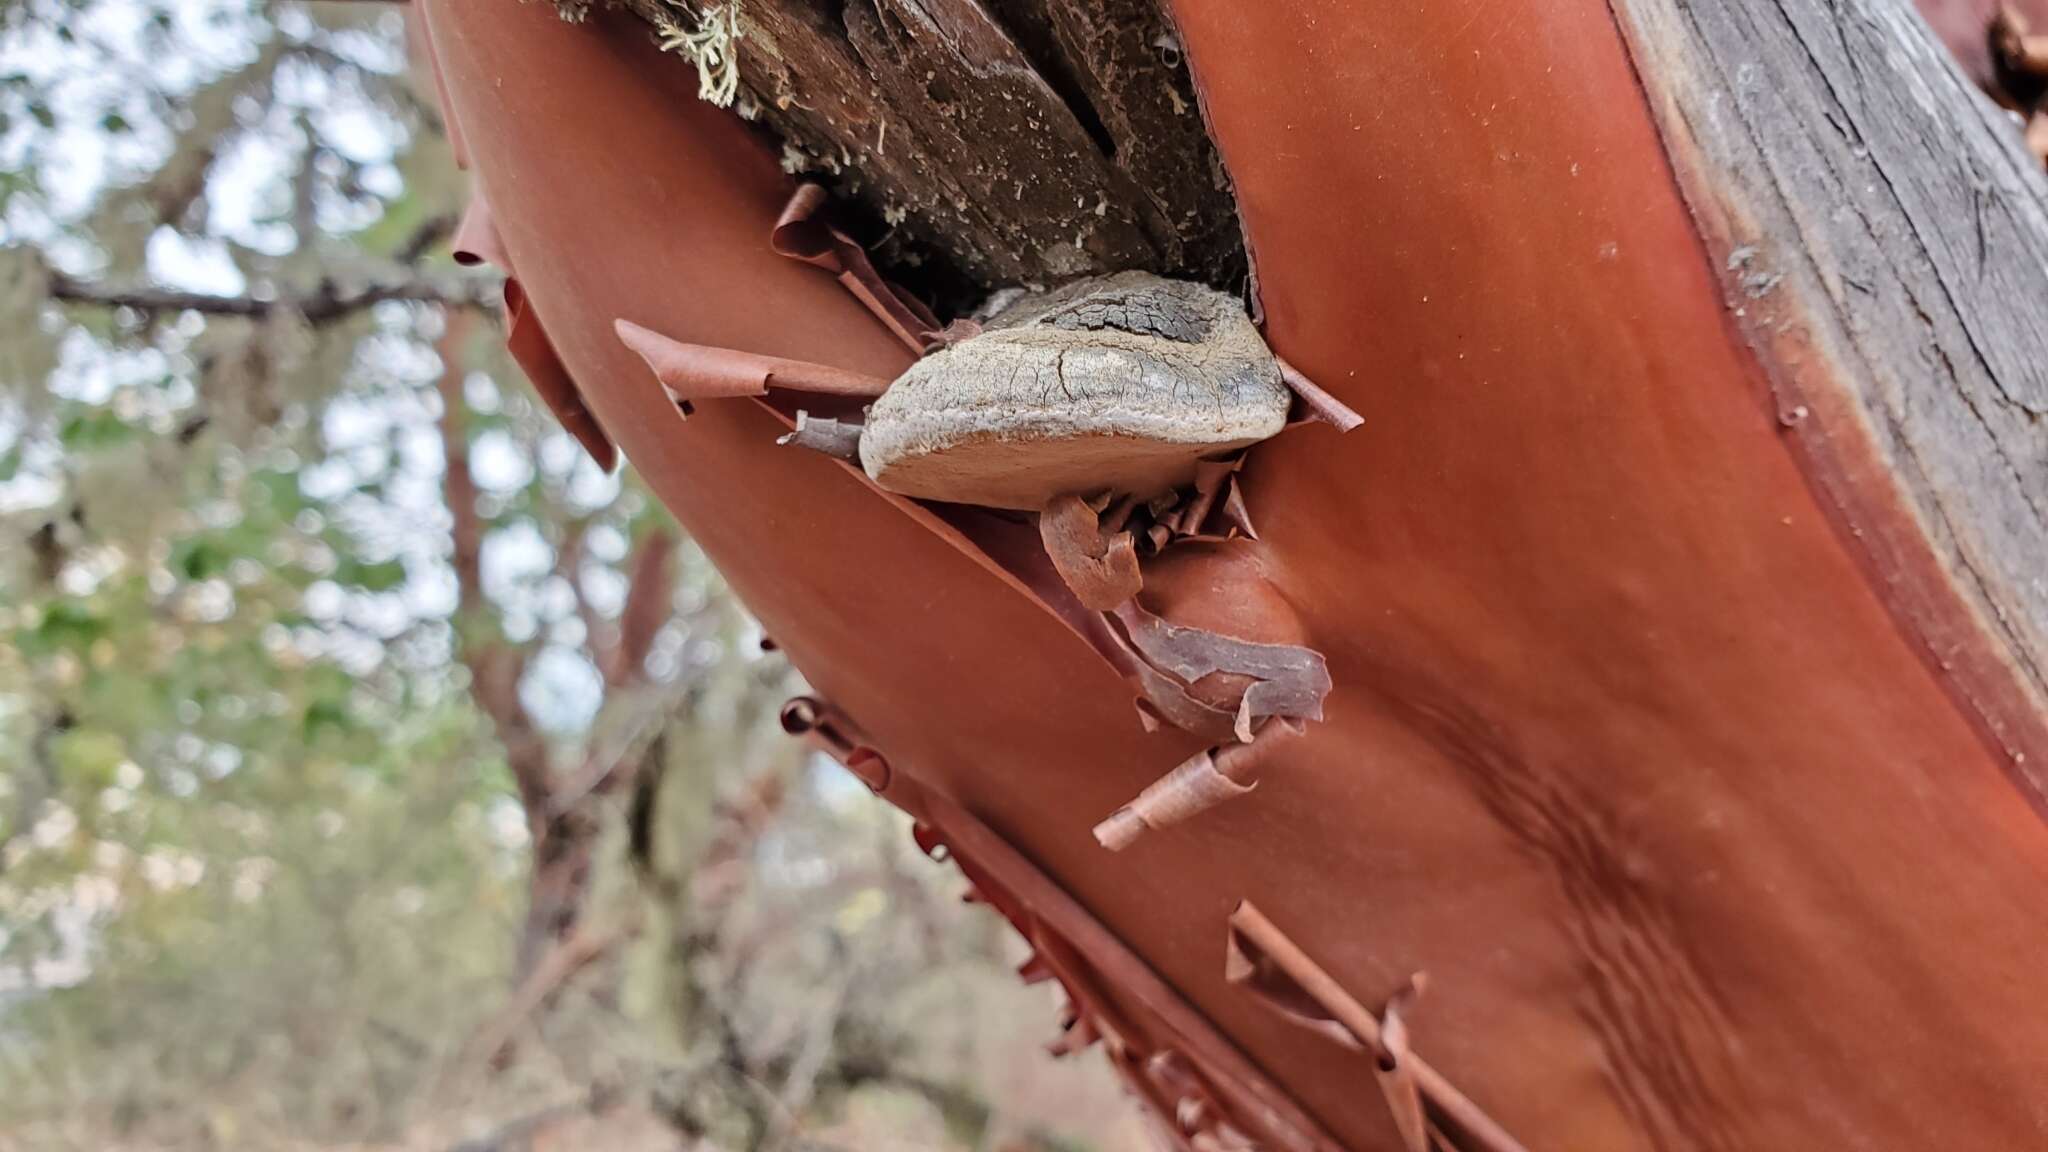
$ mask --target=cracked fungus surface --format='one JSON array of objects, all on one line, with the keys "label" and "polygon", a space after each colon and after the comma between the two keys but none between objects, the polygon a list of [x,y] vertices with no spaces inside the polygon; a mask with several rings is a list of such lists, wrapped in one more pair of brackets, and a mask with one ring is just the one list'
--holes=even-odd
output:
[{"label": "cracked fungus surface", "polygon": [[[990,320],[981,334],[926,357],[906,372],[872,407],[862,445],[862,461],[881,482],[916,460],[1001,444],[999,463],[1006,472],[1028,472],[1039,458],[1054,470],[1072,470],[1072,450],[1083,442],[1097,442],[1097,455],[1186,459],[1189,469],[1197,457],[1263,440],[1283,428],[1291,398],[1275,360],[1236,299],[1204,286],[1140,273],[1122,273],[1023,298]],[[1102,487],[1120,487],[1116,467],[1109,467]],[[958,494],[914,492],[942,499],[967,499]],[[1048,452],[1035,458],[1031,445],[1048,445]]]}]

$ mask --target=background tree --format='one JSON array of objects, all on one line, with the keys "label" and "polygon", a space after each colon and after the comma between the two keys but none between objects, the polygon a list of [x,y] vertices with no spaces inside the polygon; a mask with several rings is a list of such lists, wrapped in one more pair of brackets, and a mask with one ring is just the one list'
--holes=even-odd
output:
[{"label": "background tree", "polygon": [[1111,1139],[1120,1113],[1097,1070],[1046,1072],[1035,1048],[1052,1023],[1042,995],[1017,989],[994,924],[957,913],[948,875],[907,860],[907,837],[848,779],[806,758],[775,719],[795,683],[667,517],[631,483],[600,472],[533,400],[494,330],[495,279],[456,268],[443,249],[461,193],[436,115],[407,76],[402,20],[390,5],[209,0],[21,0],[0,13],[0,375],[0,555],[0,1147],[269,1147],[342,1141],[498,1147],[595,1124],[608,1142],[762,1147],[894,1137],[917,1147],[1062,1140],[1049,1129]]}]

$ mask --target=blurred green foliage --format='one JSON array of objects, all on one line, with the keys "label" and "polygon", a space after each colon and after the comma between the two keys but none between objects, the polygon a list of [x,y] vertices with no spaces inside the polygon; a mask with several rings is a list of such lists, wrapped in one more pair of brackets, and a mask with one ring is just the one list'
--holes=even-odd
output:
[{"label": "blurred green foliage", "polygon": [[[1099,1067],[1050,1068],[1038,1051],[1054,1017],[1045,991],[1015,985],[1015,949],[992,919],[963,913],[952,874],[914,859],[900,820],[781,734],[775,710],[797,684],[693,548],[679,546],[642,668],[613,674],[636,555],[670,525],[632,480],[603,475],[537,406],[487,322],[454,345],[463,444],[478,490],[482,586],[464,602],[444,484],[441,309],[393,302],[312,324],[286,304],[337,283],[460,277],[443,244],[463,193],[434,110],[409,79],[400,6],[275,0],[16,0],[0,5],[0,1149],[445,1147],[494,1129],[508,1148],[552,1132],[565,1146],[860,1147],[1060,1146],[1047,1128],[1100,1135],[1123,1121]],[[510,652],[519,671],[509,705],[535,728],[558,782],[594,764],[631,779],[575,801],[591,864],[573,899],[594,958],[524,1008],[520,943],[539,870],[503,724],[509,697],[478,682],[484,655]],[[197,293],[220,308],[107,306],[136,291]]]},{"label": "blurred green foliage", "polygon": [[[1054,1025],[1047,992],[1016,985],[1014,940],[956,903],[956,878],[913,857],[899,819],[781,735],[775,708],[798,685],[693,548],[662,569],[639,667],[617,670],[638,557],[673,525],[631,480],[602,475],[534,402],[487,321],[437,351],[451,320],[432,304],[384,303],[312,325],[288,303],[337,284],[470,277],[443,254],[462,188],[434,110],[409,77],[400,6],[259,0],[16,0],[0,7],[0,1148],[450,1148],[533,1144],[614,1148],[1046,1148],[1123,1123],[1101,1066],[1051,1068],[1037,1050]],[[536,822],[588,853],[557,948],[590,943],[588,959],[533,995],[528,905],[548,877],[537,857]],[[479,587],[462,590],[444,481],[444,394],[459,399],[459,434],[478,491]],[[530,813],[514,780],[514,756],[544,760],[568,816]],[[134,294],[191,293],[218,305],[133,306]],[[482,682],[507,653],[518,673],[509,693]]]},{"label": "blurred green foliage", "polygon": [[[27,0],[0,11],[0,533],[0,1143],[96,1147],[110,1135],[176,1147],[391,1138],[417,1124],[474,1030],[506,1000],[526,890],[528,839],[500,748],[459,664],[434,392],[441,316],[428,306],[387,305],[313,327],[282,311],[266,318],[101,307],[53,299],[55,280],[273,297],[336,277],[456,273],[433,244],[421,263],[394,252],[458,206],[459,187],[434,115],[409,86],[400,11],[381,5]],[[639,493],[597,473],[529,400],[486,327],[467,351],[468,427],[483,486],[492,600],[470,616],[534,649],[528,684],[553,741],[572,747],[605,731],[584,632],[612,615],[630,540],[661,516]],[[554,549],[572,528],[583,542],[574,572],[556,571]],[[581,1090],[582,1069],[556,1068],[540,1078],[553,1091]],[[720,595],[700,563],[684,574],[699,603]],[[656,656],[671,683],[684,666],[678,637]],[[499,1096],[535,1090],[515,1073]]]}]

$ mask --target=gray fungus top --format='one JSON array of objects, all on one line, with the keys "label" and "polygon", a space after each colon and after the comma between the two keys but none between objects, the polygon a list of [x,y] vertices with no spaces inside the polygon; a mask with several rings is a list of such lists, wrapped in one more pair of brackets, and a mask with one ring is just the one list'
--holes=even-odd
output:
[{"label": "gray fungus top", "polygon": [[1204,285],[1127,272],[1070,283],[1050,292],[1025,296],[995,314],[978,334],[930,354],[908,369],[871,407],[860,444],[862,466],[885,489],[925,499],[1034,510],[1060,495],[1086,495],[1105,491],[1149,497],[1193,481],[1196,462],[1269,438],[1284,427],[1292,398],[1274,356],[1237,300]]}]

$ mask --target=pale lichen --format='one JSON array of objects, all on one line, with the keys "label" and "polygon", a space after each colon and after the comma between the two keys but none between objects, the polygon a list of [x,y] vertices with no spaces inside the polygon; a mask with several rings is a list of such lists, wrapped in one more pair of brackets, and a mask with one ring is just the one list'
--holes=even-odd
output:
[{"label": "pale lichen", "polygon": [[661,39],[662,50],[677,52],[695,65],[699,78],[698,96],[720,108],[731,107],[739,90],[738,41],[741,37],[739,0],[728,3],[707,7],[697,17],[694,29],[685,26],[677,15],[688,16],[687,10],[676,8],[676,15],[662,9],[649,15]]}]

